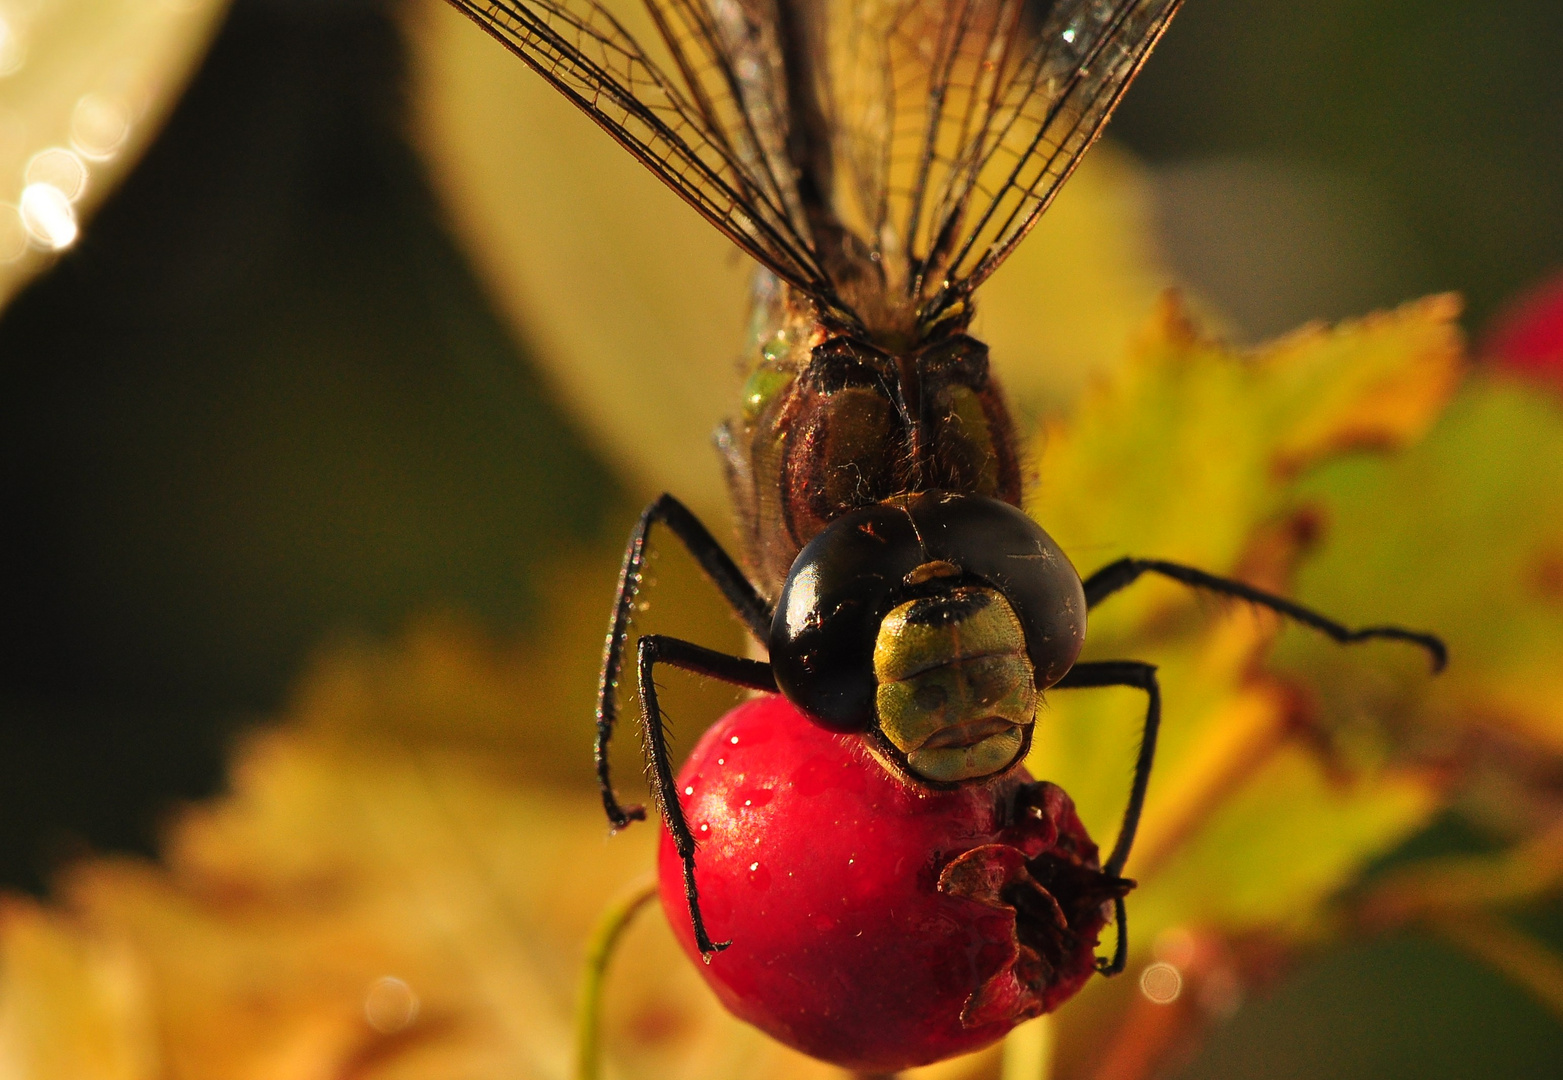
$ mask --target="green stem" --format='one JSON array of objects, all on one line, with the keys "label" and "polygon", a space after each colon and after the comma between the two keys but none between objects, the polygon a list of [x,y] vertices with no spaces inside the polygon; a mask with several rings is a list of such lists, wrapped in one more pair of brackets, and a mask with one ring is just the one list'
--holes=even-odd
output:
[{"label": "green stem", "polygon": [[637,880],[605,909],[588,942],[576,1016],[576,1066],[573,1080],[601,1080],[601,1019],[606,970],[621,936],[640,909],[658,893],[655,875],[648,873]]}]

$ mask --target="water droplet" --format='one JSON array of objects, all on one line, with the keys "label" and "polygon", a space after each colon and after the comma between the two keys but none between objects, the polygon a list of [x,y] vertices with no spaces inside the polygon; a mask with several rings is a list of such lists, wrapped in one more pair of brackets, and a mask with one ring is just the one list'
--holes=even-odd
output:
[{"label": "water droplet", "polygon": [[750,787],[731,792],[726,797],[726,802],[729,808],[735,810],[742,808],[758,808],[766,806],[771,802],[775,795],[775,789]]},{"label": "water droplet", "polygon": [[752,889],[758,892],[768,891],[772,882],[772,875],[768,868],[757,861],[749,865],[750,876],[749,884]]}]

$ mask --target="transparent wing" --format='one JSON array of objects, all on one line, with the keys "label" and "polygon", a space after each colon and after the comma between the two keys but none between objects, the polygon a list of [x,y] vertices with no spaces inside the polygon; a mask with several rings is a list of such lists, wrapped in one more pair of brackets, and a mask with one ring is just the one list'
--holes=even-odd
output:
[{"label": "transparent wing", "polygon": [[917,307],[925,326],[961,300],[996,268],[1035,222],[1094,139],[1180,5],[1181,0],[814,0],[830,6],[824,17],[829,41],[832,120],[835,130],[837,211],[877,254],[891,287]]},{"label": "transparent wing", "polygon": [[591,0],[449,0],[582,109],[741,248],[781,278],[829,303],[834,292],[819,261],[788,158],[786,89],[774,36],[775,15],[762,7],[771,0],[725,0],[709,5],[700,0],[650,0],[613,4]]},{"label": "transparent wing", "polygon": [[1024,236],[1096,137],[1182,0],[450,0],[565,94],[735,242],[782,279],[804,290],[843,323],[900,336],[915,322],[926,328],[959,305]]}]

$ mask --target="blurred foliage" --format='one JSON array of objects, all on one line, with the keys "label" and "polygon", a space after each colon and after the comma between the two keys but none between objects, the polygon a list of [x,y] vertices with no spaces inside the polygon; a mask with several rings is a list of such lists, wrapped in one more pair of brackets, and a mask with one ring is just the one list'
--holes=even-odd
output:
[{"label": "blurred foliage", "polygon": [[[1462,358],[1453,299],[1436,299],[1332,331],[1306,330],[1247,359],[1201,337],[1174,306],[1166,307],[1132,359],[1112,381],[1086,397],[1077,418],[1052,428],[1032,511],[1089,573],[1093,567],[1141,550],[1283,590],[1310,537],[1294,488],[1300,474],[1355,446],[1401,446],[1419,436],[1442,407],[1460,373]],[[1421,826],[1438,803],[1440,784],[1413,775],[1376,777],[1344,799],[1323,767],[1307,769],[1307,746],[1287,747],[1289,729],[1328,722],[1307,716],[1297,694],[1263,675],[1260,662],[1276,629],[1273,620],[1243,609],[1201,618],[1185,586],[1148,579],[1093,612],[1087,657],[1149,657],[1159,664],[1168,699],[1146,822],[1127,872],[1155,878],[1136,904],[1142,945],[1175,921],[1286,928],[1351,877],[1361,863]],[[1055,695],[1039,738],[1037,769],[1070,789],[1094,834],[1108,836],[1123,803],[1122,767],[1135,739],[1121,695]],[[1378,644],[1358,647],[1372,653],[1378,668],[1425,678],[1427,659],[1421,650]],[[1342,768],[1376,765],[1361,752]],[[1398,612],[1379,610],[1374,621],[1401,621]],[[1284,867],[1274,865],[1277,847],[1292,853]]]},{"label": "blurred foliage", "polygon": [[0,330],[7,385],[0,399],[0,539],[5,555],[0,581],[0,875],[39,889],[53,860],[81,845],[149,848],[167,799],[210,791],[221,779],[225,741],[238,722],[278,708],[313,648],[331,634],[393,633],[413,612],[455,607],[505,631],[535,614],[545,554],[626,530],[634,512],[602,459],[564,416],[492,316],[461,257],[446,237],[400,125],[398,38],[389,20],[366,3],[275,5],[243,0],[158,141],[75,247],[7,309]]},{"label": "blurred foliage", "polygon": [[[1557,664],[1563,631],[1563,592],[1556,577],[1563,558],[1563,408],[1558,397],[1506,379],[1486,379],[1470,386],[1419,451],[1375,468],[1362,461],[1338,462],[1305,482],[1304,497],[1330,505],[1330,544],[1298,576],[1301,596],[1350,618],[1363,618],[1380,596],[1403,620],[1442,627],[1459,662],[1446,677],[1427,689],[1419,718],[1425,730],[1404,733],[1454,755],[1473,732],[1540,754],[1535,767],[1563,753],[1563,672]],[[1384,713],[1385,690],[1359,665],[1298,640],[1287,661],[1317,665],[1341,715]]]},{"label": "blurred foliage", "polygon": [[[1099,983],[1096,995],[1121,999],[1123,1046],[1089,1076],[1134,1076],[1179,1047],[1189,1031],[1222,1015],[1231,986],[1263,986],[1294,944],[1420,925],[1506,973],[1539,1004],[1563,1017],[1563,958],[1514,920],[1563,889],[1559,657],[1563,644],[1563,610],[1549,572],[1563,528],[1563,456],[1550,448],[1563,434],[1563,409],[1554,397],[1508,382],[1473,381],[1416,447],[1388,458],[1339,451],[1397,445],[1426,431],[1456,373],[1451,300],[1435,299],[1326,334],[1309,329],[1238,364],[1182,327],[1142,345],[1138,356],[1049,439],[1034,511],[1087,568],[1147,549],[1284,590],[1357,626],[1389,621],[1446,632],[1454,660],[1445,676],[1430,681],[1415,650],[1381,644],[1344,649],[1301,629],[1286,632],[1274,666],[1259,663],[1275,629],[1272,618],[1242,609],[1200,613],[1178,586],[1158,582],[1110,602],[1093,621],[1087,656],[1138,656],[1158,661],[1168,693],[1166,725],[1140,843],[1128,871],[1144,882],[1130,913],[1141,950],[1188,938],[1195,998],[1208,987],[1226,988],[1175,1025],[1145,1017],[1161,1008]],[[1110,827],[1122,796],[1109,754],[1135,737],[1123,704],[1057,694],[1037,752],[1047,774],[1066,784],[1097,831]],[[1378,866],[1452,805],[1483,839],[1485,854],[1441,855]],[[1065,1062],[1099,1042],[1106,1004],[1089,1002],[1062,1016]]]},{"label": "blurred foliage", "polygon": [[[558,677],[559,669],[587,674],[600,641],[599,597],[576,590],[566,566],[556,566],[545,631],[502,646],[449,620],[414,630],[395,645],[327,650],[308,673],[279,728],[250,736],[235,760],[231,796],[182,815],[157,864],[124,858],[79,861],[59,880],[51,907],[14,899],[0,912],[0,1061],[14,1077],[130,1080],[155,1077],[558,1077],[567,1071],[579,947],[604,900],[651,861],[657,832],[645,826],[605,844],[599,800],[585,790],[539,782],[576,724],[581,687]],[[688,966],[664,923],[635,927],[613,971],[606,1036],[621,1076],[824,1077],[833,1071],[783,1049],[725,1014]],[[403,1008],[388,1015],[368,1007],[388,976],[410,988]]]}]

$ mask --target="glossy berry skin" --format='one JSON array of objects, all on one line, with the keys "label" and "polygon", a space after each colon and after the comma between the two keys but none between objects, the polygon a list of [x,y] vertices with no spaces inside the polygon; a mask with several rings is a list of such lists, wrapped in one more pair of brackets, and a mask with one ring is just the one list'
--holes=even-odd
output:
[{"label": "glossy berry skin", "polygon": [[704,965],[694,942],[676,849],[664,833],[659,862],[661,900],[674,932],[727,1009],[781,1041],[817,1058],[864,1072],[892,1072],[969,1052],[995,1041],[1024,1019],[1049,1011],[1078,991],[1094,970],[1097,938],[1128,883],[1099,873],[1096,851],[1062,789],[1033,782],[1021,769],[989,784],[934,791],[902,782],[865,751],[860,737],[824,731],[781,697],[763,697],[735,708],[705,734],[678,775],[678,794],[700,846],[696,871],[701,905],[713,939],[733,942]]}]

